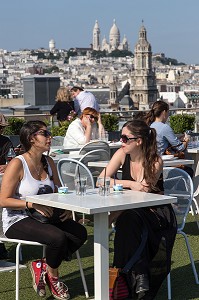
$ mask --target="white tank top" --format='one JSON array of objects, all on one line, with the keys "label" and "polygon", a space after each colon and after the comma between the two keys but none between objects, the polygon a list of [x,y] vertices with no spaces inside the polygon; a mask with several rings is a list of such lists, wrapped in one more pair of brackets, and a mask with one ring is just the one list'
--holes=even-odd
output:
[{"label": "white tank top", "polygon": [[[16,158],[20,159],[23,165],[24,174],[22,180],[20,181],[15,194],[13,197],[19,199],[25,200],[25,197],[40,194],[54,193],[54,184],[52,180],[50,180],[49,175],[52,176],[52,171],[50,166],[48,162],[48,166],[49,176],[48,174],[45,180],[36,180],[31,174],[26,161],[24,157],[20,155],[16,157]],[[11,225],[27,217],[27,215],[25,209],[23,210],[16,210],[5,208],[3,208],[2,216],[3,228],[4,235],[5,233]]]}]

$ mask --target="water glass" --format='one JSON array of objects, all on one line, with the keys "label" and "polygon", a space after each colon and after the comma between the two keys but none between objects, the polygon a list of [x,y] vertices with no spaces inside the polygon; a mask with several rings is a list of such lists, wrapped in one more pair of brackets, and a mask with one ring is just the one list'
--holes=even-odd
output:
[{"label": "water glass", "polygon": [[110,193],[110,177],[103,178],[105,177],[99,177],[97,181],[99,189],[99,195],[104,196],[108,196]]},{"label": "water glass", "polygon": [[108,132],[106,131],[104,131],[101,136],[101,140],[107,142],[108,142]]},{"label": "water glass", "polygon": [[75,179],[75,185],[76,195],[79,195],[84,196],[86,194],[87,178],[88,177],[78,177],[76,178]]}]

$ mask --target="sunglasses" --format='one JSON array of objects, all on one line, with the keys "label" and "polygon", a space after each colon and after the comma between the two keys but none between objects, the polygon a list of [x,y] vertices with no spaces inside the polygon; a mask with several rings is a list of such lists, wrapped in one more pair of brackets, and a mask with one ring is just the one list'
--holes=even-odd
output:
[{"label": "sunglasses", "polygon": [[93,119],[97,120],[99,119],[91,114],[88,114],[88,117],[89,115],[91,119]]},{"label": "sunglasses", "polygon": [[130,138],[125,135],[121,135],[120,141],[123,141],[121,142],[126,143],[131,140],[137,140],[138,137],[134,137]]},{"label": "sunglasses", "polygon": [[41,130],[37,131],[34,135],[41,135],[45,137],[51,137],[52,135],[52,133],[50,131],[46,130]]}]

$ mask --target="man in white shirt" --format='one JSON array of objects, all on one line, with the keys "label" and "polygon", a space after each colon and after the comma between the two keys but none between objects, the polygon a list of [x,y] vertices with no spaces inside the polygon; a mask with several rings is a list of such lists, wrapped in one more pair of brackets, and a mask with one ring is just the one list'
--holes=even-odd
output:
[{"label": "man in white shirt", "polygon": [[99,105],[94,95],[91,93],[87,91],[84,91],[83,88],[76,86],[74,86],[71,90],[72,97],[74,97],[74,104],[75,112],[80,116],[84,109],[88,107],[94,108],[98,113],[99,111]]}]

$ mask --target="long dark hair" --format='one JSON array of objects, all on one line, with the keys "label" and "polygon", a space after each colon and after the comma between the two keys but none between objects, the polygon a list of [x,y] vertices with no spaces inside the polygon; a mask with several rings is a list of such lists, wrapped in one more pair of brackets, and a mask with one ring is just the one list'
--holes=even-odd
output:
[{"label": "long dark hair", "polygon": [[165,109],[166,113],[169,109],[169,107],[168,103],[167,103],[163,101],[158,101],[154,102],[152,106],[150,111],[146,114],[145,118],[145,122],[150,126],[155,120],[157,116],[157,119]]},{"label": "long dark hair", "polygon": [[[25,152],[29,151],[32,145],[31,141],[32,135],[41,129],[41,128],[46,127],[46,125],[43,121],[35,120],[33,121],[29,121],[25,123],[22,127],[20,131],[20,141],[25,151]],[[49,176],[48,164],[45,155],[42,155],[41,160],[44,169]],[[50,179],[52,179],[51,177]]]},{"label": "long dark hair", "polygon": [[151,189],[154,189],[154,184],[153,184],[155,173],[156,173],[155,164],[158,160],[159,159],[159,155],[157,153],[156,131],[156,130],[152,128],[151,128],[147,125],[145,121],[136,119],[136,120],[129,121],[124,124],[122,128],[126,127],[135,137],[139,137],[142,139],[142,143],[141,148],[143,160],[144,176],[144,178],[149,185]]}]

